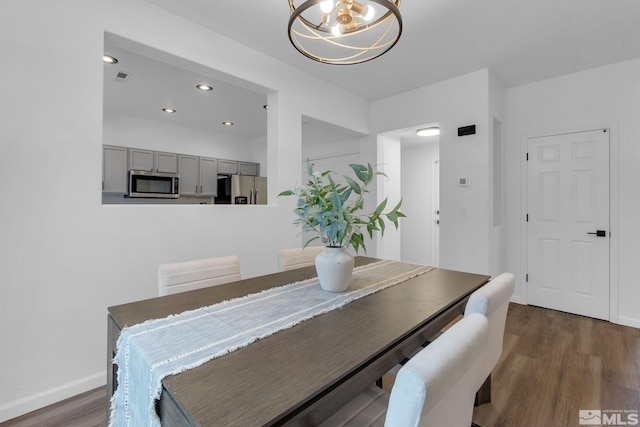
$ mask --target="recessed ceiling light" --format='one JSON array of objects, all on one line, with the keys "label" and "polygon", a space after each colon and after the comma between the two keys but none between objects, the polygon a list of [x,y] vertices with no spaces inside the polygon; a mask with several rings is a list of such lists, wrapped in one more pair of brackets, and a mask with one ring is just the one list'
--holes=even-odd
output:
[{"label": "recessed ceiling light", "polygon": [[104,54],[106,55],[103,55],[103,62],[109,64],[114,64],[118,63],[118,61],[115,57],[108,55]]},{"label": "recessed ceiling light", "polygon": [[175,109],[167,107],[166,107],[161,110],[167,113],[175,113],[176,111]]},{"label": "recessed ceiling light", "polygon": [[416,132],[418,136],[432,136],[439,135],[440,131],[439,127],[435,126],[431,127],[430,127],[417,130]]},{"label": "recessed ceiling light", "polygon": [[205,84],[199,84],[195,86],[200,90],[205,91],[210,91],[214,88],[212,86]]},{"label": "recessed ceiling light", "polygon": [[223,125],[228,126],[233,126],[234,124],[234,123],[229,121],[226,121],[222,122]]}]

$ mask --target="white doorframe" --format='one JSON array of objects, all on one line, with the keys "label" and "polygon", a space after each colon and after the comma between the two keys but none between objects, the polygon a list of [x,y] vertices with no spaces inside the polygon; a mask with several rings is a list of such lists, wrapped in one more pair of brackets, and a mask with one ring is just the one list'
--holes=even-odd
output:
[{"label": "white doorframe", "polygon": [[606,123],[592,126],[579,126],[553,130],[534,132],[521,136],[520,147],[520,197],[520,229],[521,255],[518,282],[523,284],[519,299],[514,298],[513,300],[524,304],[528,304],[526,276],[528,263],[528,238],[526,216],[528,209],[528,172],[526,158],[529,138],[557,135],[567,133],[586,132],[606,128],[610,129],[610,227],[611,231],[610,242],[610,298],[609,321],[615,323],[636,326],[636,322],[631,319],[619,318],[618,313],[619,283],[619,241],[618,237],[619,229],[619,149],[618,145],[619,135],[619,128],[618,123]]},{"label": "white doorframe", "polygon": [[434,210],[433,212],[432,233],[432,252],[433,266],[438,268],[439,264],[439,220],[440,200],[439,179],[440,175],[439,168],[439,160],[435,160],[433,163],[432,186],[432,206]]}]

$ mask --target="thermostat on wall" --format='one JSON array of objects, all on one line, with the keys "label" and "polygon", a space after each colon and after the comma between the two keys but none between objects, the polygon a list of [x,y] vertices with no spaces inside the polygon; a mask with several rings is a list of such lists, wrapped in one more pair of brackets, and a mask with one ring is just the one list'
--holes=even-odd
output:
[{"label": "thermostat on wall", "polygon": [[459,177],[458,180],[458,186],[462,187],[466,187],[469,186],[469,178],[467,177]]}]

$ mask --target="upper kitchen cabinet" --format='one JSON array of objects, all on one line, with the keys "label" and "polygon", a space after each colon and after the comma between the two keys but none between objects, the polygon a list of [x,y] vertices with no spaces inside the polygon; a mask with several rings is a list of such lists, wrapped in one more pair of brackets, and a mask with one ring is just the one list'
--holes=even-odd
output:
[{"label": "upper kitchen cabinet", "polygon": [[200,181],[200,195],[205,196],[216,196],[217,194],[218,159],[200,157],[200,163],[199,161],[200,171],[199,175]]},{"label": "upper kitchen cabinet", "polygon": [[126,194],[128,190],[128,186],[127,177],[128,173],[127,160],[127,148],[114,146],[109,146],[105,145],[103,148],[103,178],[102,187],[103,193],[122,194]]},{"label": "upper kitchen cabinet", "polygon": [[173,153],[158,152],[150,150],[131,148],[129,150],[129,170],[139,170],[166,173],[178,173],[178,155]]},{"label": "upper kitchen cabinet", "polygon": [[241,175],[259,176],[259,164],[255,163],[243,162],[238,162],[238,174]]},{"label": "upper kitchen cabinet", "polygon": [[238,174],[238,162],[236,161],[219,159],[219,168],[218,173],[221,174],[230,175],[234,175]]},{"label": "upper kitchen cabinet", "polygon": [[219,168],[218,173],[225,175],[242,175],[259,176],[259,164],[255,163],[229,160],[224,160],[220,159],[219,162]]},{"label": "upper kitchen cabinet", "polygon": [[129,148],[129,169],[134,170],[153,171],[154,167],[154,152],[150,150],[139,149],[135,148]]},{"label": "upper kitchen cabinet", "polygon": [[217,192],[218,159],[202,157],[187,155],[179,155],[180,171],[180,196],[216,196]]},{"label": "upper kitchen cabinet", "polygon": [[180,155],[179,158],[180,182],[180,196],[192,195],[194,196],[198,195],[199,187],[199,156],[184,155]]},{"label": "upper kitchen cabinet", "polygon": [[154,164],[156,172],[167,173],[178,173],[178,155],[173,153],[158,152],[154,152]]}]

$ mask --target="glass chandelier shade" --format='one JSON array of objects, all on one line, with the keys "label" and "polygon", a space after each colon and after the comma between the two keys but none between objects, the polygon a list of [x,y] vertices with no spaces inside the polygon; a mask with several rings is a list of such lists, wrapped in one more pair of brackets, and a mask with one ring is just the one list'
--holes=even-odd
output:
[{"label": "glass chandelier shade", "polygon": [[390,50],[398,41],[402,32],[402,20],[399,10],[401,0],[289,0],[291,13],[288,25],[289,40],[298,51],[309,58],[322,63],[340,65],[358,64],[378,57]]}]

